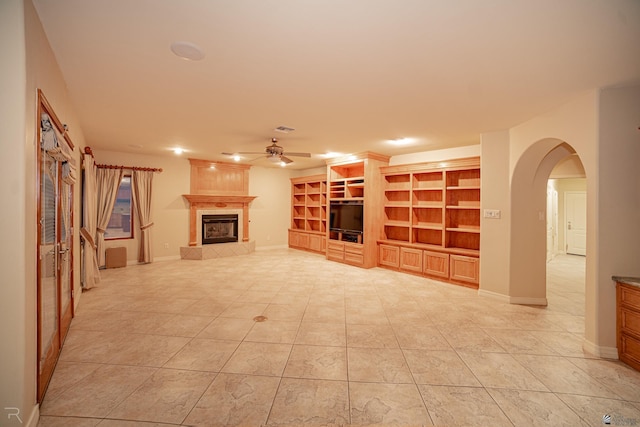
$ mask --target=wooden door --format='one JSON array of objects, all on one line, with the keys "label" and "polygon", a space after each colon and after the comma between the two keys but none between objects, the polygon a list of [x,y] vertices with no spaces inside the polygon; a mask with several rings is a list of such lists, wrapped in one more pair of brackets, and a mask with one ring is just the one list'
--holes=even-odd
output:
[{"label": "wooden door", "polygon": [[566,251],[568,254],[581,255],[586,255],[586,192],[583,191],[565,192],[565,207],[566,229]]},{"label": "wooden door", "polygon": [[64,339],[69,328],[73,312],[73,184],[69,175],[68,162],[62,153],[61,144],[67,144],[64,148],[68,154],[73,151],[72,144],[64,137],[63,127],[51,109],[43,95],[40,93],[38,142],[40,146],[38,158],[38,237],[37,260],[38,267],[37,286],[37,302],[38,402],[42,400],[56,364]]}]

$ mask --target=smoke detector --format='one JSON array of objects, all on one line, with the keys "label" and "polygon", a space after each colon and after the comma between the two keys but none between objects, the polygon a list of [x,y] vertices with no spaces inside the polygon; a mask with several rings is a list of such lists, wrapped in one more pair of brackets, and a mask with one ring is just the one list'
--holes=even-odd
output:
[{"label": "smoke detector", "polygon": [[184,59],[194,61],[198,61],[204,59],[204,53],[201,48],[193,43],[182,41],[178,41],[171,44],[170,48],[173,53],[177,56]]}]

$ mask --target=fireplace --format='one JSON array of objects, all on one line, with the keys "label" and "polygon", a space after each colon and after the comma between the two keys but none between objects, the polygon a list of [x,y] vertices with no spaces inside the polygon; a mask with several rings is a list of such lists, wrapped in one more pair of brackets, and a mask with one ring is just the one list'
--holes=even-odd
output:
[{"label": "fireplace", "polygon": [[202,245],[211,244],[233,242],[238,242],[238,214],[202,214]]}]

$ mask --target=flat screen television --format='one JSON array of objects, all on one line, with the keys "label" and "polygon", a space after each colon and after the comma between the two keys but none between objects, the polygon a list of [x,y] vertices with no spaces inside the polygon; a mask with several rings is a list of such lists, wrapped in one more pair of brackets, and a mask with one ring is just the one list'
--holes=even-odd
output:
[{"label": "flat screen television", "polygon": [[344,204],[332,203],[330,206],[330,229],[333,231],[339,231],[357,233],[363,233],[363,204]]}]

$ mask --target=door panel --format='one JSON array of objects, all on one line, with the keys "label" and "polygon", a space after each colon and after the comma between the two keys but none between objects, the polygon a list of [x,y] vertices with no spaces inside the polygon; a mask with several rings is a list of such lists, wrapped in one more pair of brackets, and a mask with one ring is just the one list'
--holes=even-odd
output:
[{"label": "door panel", "polygon": [[[53,112],[43,95],[39,92],[40,99],[39,110],[38,142],[40,146],[38,158],[38,233],[37,258],[38,262],[37,289],[37,303],[38,401],[41,402],[58,359],[63,341],[69,328],[73,312],[73,185],[75,178],[71,179],[69,173],[63,175],[63,165],[71,160],[73,146],[63,131],[63,126]],[[69,165],[65,164],[68,171]]]},{"label": "door panel", "polygon": [[577,255],[586,255],[586,192],[565,192],[566,225],[567,253]]}]

